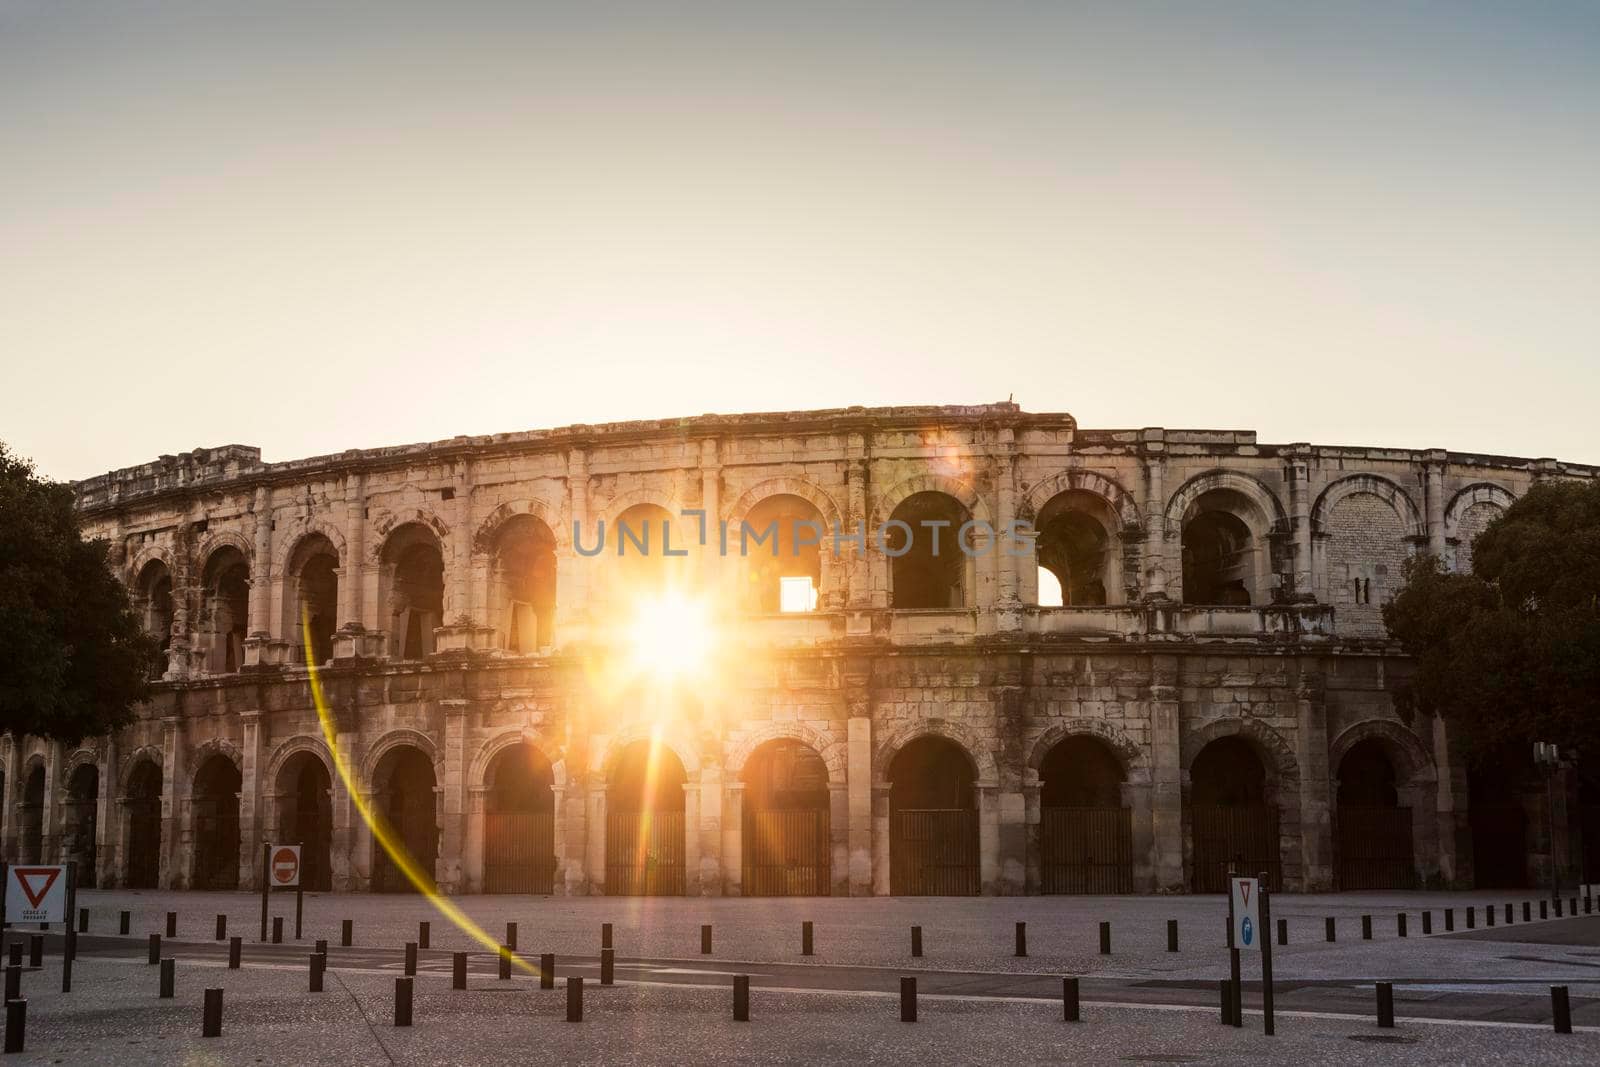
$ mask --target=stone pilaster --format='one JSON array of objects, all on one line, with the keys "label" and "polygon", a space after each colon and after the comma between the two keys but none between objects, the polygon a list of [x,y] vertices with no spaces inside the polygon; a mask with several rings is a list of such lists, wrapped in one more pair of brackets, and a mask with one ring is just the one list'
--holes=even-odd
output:
[{"label": "stone pilaster", "polygon": [[1448,463],[1448,454],[1443,450],[1430,450],[1426,456],[1424,470],[1427,518],[1427,544],[1428,552],[1441,560],[1446,560],[1445,512],[1446,502],[1445,474]]},{"label": "stone pilaster", "polygon": [[[1328,731],[1323,680],[1313,661],[1303,660],[1296,664],[1296,758],[1300,771],[1300,849],[1302,864],[1300,890],[1311,892],[1328,891],[1334,887],[1330,776],[1328,760]],[[1284,875],[1287,889],[1290,872],[1286,869]]]},{"label": "stone pilaster", "polygon": [[995,523],[997,533],[987,558],[996,573],[996,631],[1015,632],[1022,628],[1021,600],[1019,594],[1019,567],[1033,568],[1032,558],[1018,558],[1016,544],[1008,534],[1016,515],[1016,450],[1014,430],[1006,425],[997,431],[996,452],[996,510]]},{"label": "stone pilaster", "polygon": [[161,846],[159,884],[162,889],[182,888],[186,883],[190,860],[187,843],[179,840],[182,829],[182,797],[186,783],[185,740],[181,717],[174,714],[163,719],[162,751]]},{"label": "stone pilaster", "polygon": [[607,811],[607,792],[605,782],[597,778],[589,783],[585,800],[588,832],[585,839],[587,864],[587,885],[590,893],[604,894],[606,890],[606,867],[605,862]]},{"label": "stone pilaster", "polygon": [[437,807],[440,829],[439,846],[435,877],[442,891],[449,893],[460,892],[463,881],[463,861],[466,830],[465,819],[465,738],[468,701],[460,699],[445,699],[440,701],[444,716],[443,777],[436,788],[440,798]]},{"label": "stone pilaster", "polygon": [[118,868],[120,834],[119,817],[121,813],[117,798],[121,791],[118,734],[106,736],[99,771],[99,787],[96,802],[96,830],[95,841],[96,863],[95,881],[99,885],[110,887],[114,885],[113,874]]},{"label": "stone pilaster", "polygon": [[745,783],[741,781],[725,781],[723,785],[721,845],[723,868],[723,895],[738,896],[743,894],[742,876],[743,848],[743,814]]},{"label": "stone pilaster", "polygon": [[261,711],[253,709],[240,712],[242,734],[241,757],[241,788],[239,798],[239,888],[259,890],[261,846],[269,841],[273,829],[261,818],[261,793],[273,789],[273,783],[263,783],[260,778],[266,768],[262,765],[263,743],[263,716]]},{"label": "stone pilaster", "polygon": [[1184,866],[1184,828],[1180,706],[1179,702],[1177,657],[1168,655],[1151,656],[1151,683],[1148,694],[1151,737],[1150,839],[1152,843],[1151,865],[1155,873],[1155,887],[1158,892],[1180,892],[1185,889]]},{"label": "stone pilaster", "polygon": [[[723,842],[723,777],[720,763],[704,763],[697,783],[691,783],[691,794],[698,802],[698,816],[691,821],[686,816],[686,825],[691,836],[698,834],[699,856],[697,871],[699,884],[698,894],[702,896],[722,896],[724,879]],[[690,893],[696,892],[691,885]]]},{"label": "stone pilaster", "polygon": [[1164,429],[1147,427],[1141,434],[1142,467],[1145,478],[1146,539],[1143,557],[1144,572],[1142,585],[1146,599],[1162,599],[1168,597],[1175,578],[1181,580],[1181,575],[1171,575],[1167,555],[1165,510],[1166,506],[1165,475],[1165,450]]},{"label": "stone pilaster", "polygon": [[1312,568],[1312,537],[1310,517],[1311,501],[1310,472],[1307,458],[1310,452],[1309,444],[1297,444],[1290,447],[1284,470],[1284,477],[1289,489],[1293,544],[1292,588],[1289,592],[1291,600],[1299,602],[1316,600]]}]

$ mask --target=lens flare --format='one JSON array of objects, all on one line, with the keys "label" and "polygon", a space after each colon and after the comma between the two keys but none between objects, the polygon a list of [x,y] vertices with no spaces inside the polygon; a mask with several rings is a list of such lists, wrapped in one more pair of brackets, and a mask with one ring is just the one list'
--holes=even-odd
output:
[{"label": "lens flare", "polygon": [[633,621],[627,633],[633,666],[639,672],[660,679],[669,679],[699,672],[704,668],[711,652],[713,641],[713,630],[709,611],[704,601],[691,598],[680,592],[670,590],[643,599],[637,604]]}]

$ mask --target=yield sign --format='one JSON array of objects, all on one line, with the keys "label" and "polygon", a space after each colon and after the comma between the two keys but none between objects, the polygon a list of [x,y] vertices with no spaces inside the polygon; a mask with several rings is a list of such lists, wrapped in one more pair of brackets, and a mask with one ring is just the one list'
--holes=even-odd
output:
[{"label": "yield sign", "polygon": [[16,876],[31,907],[38,908],[63,869],[57,865],[49,867],[20,867],[14,868]]},{"label": "yield sign", "polygon": [[12,922],[64,922],[66,915],[66,868],[60,865],[9,866],[5,882],[5,917]]}]

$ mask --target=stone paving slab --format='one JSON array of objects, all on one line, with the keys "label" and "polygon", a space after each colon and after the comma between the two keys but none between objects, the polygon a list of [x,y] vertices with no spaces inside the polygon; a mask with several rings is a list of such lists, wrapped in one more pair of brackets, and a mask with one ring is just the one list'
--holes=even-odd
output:
[{"label": "stone paving slab", "polygon": [[[691,988],[625,984],[607,989],[587,985],[583,1024],[564,1023],[565,991],[540,992],[531,981],[474,979],[468,992],[451,991],[446,977],[418,976],[414,1027],[392,1027],[393,976],[332,970],[323,995],[306,994],[304,970],[249,967],[239,971],[195,964],[180,968],[174,1001],[156,999],[156,969],[141,964],[85,959],[75,967],[75,993],[61,995],[55,965],[27,976],[29,1048],[10,1062],[138,1067],[146,1063],[331,1065],[541,1063],[585,1064],[990,1063],[1159,1063],[1436,1064],[1491,1063],[1591,1064],[1600,1060],[1600,1032],[1557,1035],[1541,1028],[1401,1023],[1395,1031],[1381,1031],[1362,1019],[1282,1016],[1274,1039],[1263,1036],[1258,1015],[1238,1030],[1218,1024],[1214,1012],[1085,1006],[1083,1024],[1065,1024],[1058,1004],[923,997],[917,1024],[900,1023],[895,996],[760,991],[752,997],[752,1023],[733,1023],[728,988]],[[200,1038],[202,990],[208,985],[227,990],[223,1038]]]}]

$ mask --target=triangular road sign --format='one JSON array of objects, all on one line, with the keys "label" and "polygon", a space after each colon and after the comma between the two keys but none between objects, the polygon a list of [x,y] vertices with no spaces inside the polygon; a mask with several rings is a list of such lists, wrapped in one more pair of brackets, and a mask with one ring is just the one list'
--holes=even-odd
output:
[{"label": "triangular road sign", "polygon": [[13,870],[24,893],[32,906],[37,908],[61,872],[61,867],[14,867]]}]

